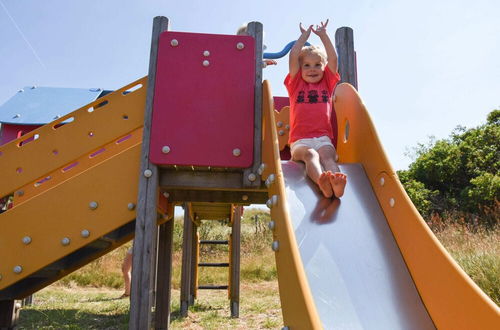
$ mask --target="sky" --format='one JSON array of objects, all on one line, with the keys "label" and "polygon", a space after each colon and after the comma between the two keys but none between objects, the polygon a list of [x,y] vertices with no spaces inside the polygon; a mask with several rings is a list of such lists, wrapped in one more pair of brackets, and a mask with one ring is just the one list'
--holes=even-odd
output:
[{"label": "sky", "polygon": [[[307,26],[329,19],[328,31],[333,41],[336,28],[350,26],[354,32],[354,44],[357,56],[359,92],[371,116],[386,152],[394,169],[405,169],[413,160],[406,154],[420,143],[428,143],[429,137],[446,138],[456,126],[474,127],[484,123],[489,112],[500,107],[500,0],[425,0],[417,1],[395,0],[318,0],[313,2],[242,0],[223,1],[99,0],[0,0],[0,104],[4,103],[20,89],[29,86],[117,89],[147,74],[148,68],[152,23],[154,16],[167,16],[170,21],[170,29],[174,31],[225,34],[233,34],[245,22],[258,21],[264,24],[264,40],[268,52],[278,52],[290,41],[298,39],[300,22]],[[286,96],[283,80],[288,70],[287,57],[264,70],[264,78],[270,81],[274,96]],[[320,40],[314,34],[309,41],[319,45]]]}]

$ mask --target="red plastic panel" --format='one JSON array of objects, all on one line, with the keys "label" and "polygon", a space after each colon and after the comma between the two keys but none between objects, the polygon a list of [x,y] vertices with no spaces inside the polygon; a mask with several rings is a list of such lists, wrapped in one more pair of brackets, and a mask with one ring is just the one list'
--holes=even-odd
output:
[{"label": "red plastic panel", "polygon": [[0,131],[0,145],[6,144],[6,143],[16,139],[25,134],[41,126],[39,125],[24,125],[8,124],[4,123],[1,128]]},{"label": "red plastic panel", "polygon": [[247,168],[251,166],[253,161],[255,58],[255,40],[249,36],[239,36],[165,32],[160,35],[150,146],[150,158],[152,162],[161,165],[182,165]]}]

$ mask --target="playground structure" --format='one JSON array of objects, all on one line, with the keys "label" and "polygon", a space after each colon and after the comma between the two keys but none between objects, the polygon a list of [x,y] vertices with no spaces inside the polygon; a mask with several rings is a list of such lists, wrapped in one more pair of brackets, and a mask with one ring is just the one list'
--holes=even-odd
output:
[{"label": "playground structure", "polygon": [[196,226],[204,219],[231,219],[233,234],[230,263],[231,279],[229,286],[231,315],[238,316],[238,258],[240,205],[266,204],[270,209],[284,326],[293,329],[348,328],[469,329],[496,329],[500,323],[499,309],[454,262],[430,231],[408,198],[387,159],[368,114],[356,90],[355,58],[349,29],[340,29],[336,34],[340,76],[352,85],[343,83],[337,87],[334,98],[338,136],[336,143],[342,170],[350,177],[342,201],[322,198],[314,185],[309,183],[301,165],[285,160],[288,118],[286,99],[272,97],[269,83],[262,80],[262,24],[253,22],[248,25],[249,36],[230,36],[169,32],[167,18],[158,17],[154,20],[149,75],[0,146],[0,197],[11,196],[14,205],[0,216],[0,326],[11,327],[16,310],[14,301],[33,293],[133,238],[134,250],[130,320],[130,329],[168,328],[170,313],[170,292],[174,204],[185,204],[184,237],[180,311],[185,314],[196,295]]}]

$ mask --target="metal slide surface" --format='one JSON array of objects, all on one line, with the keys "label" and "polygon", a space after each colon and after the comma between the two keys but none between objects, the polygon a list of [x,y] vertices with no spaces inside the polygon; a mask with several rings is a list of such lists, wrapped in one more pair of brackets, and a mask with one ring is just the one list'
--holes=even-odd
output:
[{"label": "metal slide surface", "polygon": [[345,164],[340,166],[342,171],[349,176],[345,194],[340,200],[327,199],[321,196],[318,189],[307,177],[302,164],[290,161],[282,162],[286,194],[296,239],[308,281],[324,329],[436,329],[423,304],[363,168],[361,164]]}]

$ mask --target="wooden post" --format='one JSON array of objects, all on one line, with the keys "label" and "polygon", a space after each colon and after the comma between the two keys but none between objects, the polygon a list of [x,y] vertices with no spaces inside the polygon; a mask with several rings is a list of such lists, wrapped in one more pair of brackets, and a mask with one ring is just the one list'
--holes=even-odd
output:
[{"label": "wooden post", "polygon": [[[254,95],[254,158],[252,167],[244,171],[243,185],[249,187],[260,187],[261,181],[258,172],[261,162],[261,152],[262,130],[262,76],[263,36],[263,27],[261,23],[257,22],[250,22],[247,26],[247,33],[255,38],[255,52],[256,64],[255,68],[256,72],[255,78]],[[253,181],[249,180],[251,173],[256,177]]]},{"label": "wooden post", "polygon": [[187,203],[185,203],[184,212],[184,217],[182,255],[181,283],[180,300],[180,313],[182,317],[186,317],[188,313],[191,283],[191,261],[193,257],[192,244],[193,237],[192,236],[193,233],[192,226],[194,226],[190,213],[190,205]]},{"label": "wooden post", "polygon": [[0,329],[15,329],[19,316],[19,308],[17,308],[15,300],[0,300]]},{"label": "wooden post", "polygon": [[198,257],[197,257],[199,245],[198,242],[198,233],[197,231],[198,227],[195,222],[192,225],[192,248],[191,252],[190,273],[191,271],[190,280],[189,302],[189,306],[193,305],[196,297],[195,295],[197,283],[197,277]]},{"label": "wooden post", "polygon": [[338,55],[338,70],[341,77],[341,82],[345,82],[349,83],[358,89],[357,73],[356,54],[354,48],[353,30],[348,27],[342,27],[336,30],[335,37],[335,43]]},{"label": "wooden post", "polygon": [[157,55],[158,51],[159,37],[162,32],[168,30],[168,18],[159,16],[154,18],[151,45],[148,82],[141,157],[141,166],[139,184],[135,236],[133,248],[133,262],[129,329],[150,329],[152,325],[152,317],[153,297],[155,289],[154,282],[156,273],[157,241],[158,230],[157,225],[157,209],[159,178],[157,166],[149,162],[149,149],[151,130],[154,92],[155,86]]},{"label": "wooden post", "polygon": [[168,221],[159,226],[158,263],[158,272],[156,285],[157,289],[155,315],[155,329],[167,329],[170,322],[170,311],[171,291],[172,269],[173,237],[175,213],[174,216]]},{"label": "wooden post", "polygon": [[230,303],[231,317],[235,318],[239,317],[239,308],[240,286],[240,261],[241,223],[242,207],[238,206],[234,208],[233,223],[232,223],[231,256],[231,260],[230,264],[232,265],[231,271],[230,290]]}]

